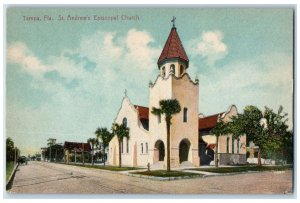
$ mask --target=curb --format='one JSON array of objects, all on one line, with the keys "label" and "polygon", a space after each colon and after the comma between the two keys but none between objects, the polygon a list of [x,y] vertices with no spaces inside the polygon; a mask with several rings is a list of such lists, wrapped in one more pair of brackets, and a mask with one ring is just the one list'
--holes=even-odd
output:
[{"label": "curb", "polygon": [[[262,173],[267,172],[279,172],[275,170],[270,170],[268,171],[245,171],[241,172],[225,173],[215,173],[207,174],[203,174],[202,178],[214,177],[219,176],[232,176],[244,174]],[[281,170],[284,171],[286,170]],[[189,170],[188,172],[190,172]]]},{"label": "curb", "polygon": [[[143,175],[128,173],[118,173],[120,174],[129,176],[134,177],[146,179],[150,179],[158,181],[167,181],[184,179],[188,179],[205,178],[221,176],[232,176],[236,175],[256,173],[266,172],[268,171],[246,171],[248,172],[244,172],[226,173],[219,173],[203,174],[199,173],[199,175],[189,176],[170,177],[160,177]],[[272,171],[271,169],[271,172],[275,172],[277,171]],[[186,172],[190,172],[192,171],[188,171]]]},{"label": "curb", "polygon": [[[107,169],[96,168],[90,167],[86,167],[82,165],[78,164],[75,165],[71,164],[63,164],[65,165],[75,167],[79,167],[77,166],[90,170],[96,170],[105,172],[113,174],[119,174],[123,175],[121,174],[128,175],[124,173],[128,172],[126,170],[122,171],[115,171]],[[144,170],[143,168],[142,170]]]},{"label": "curb", "polygon": [[153,176],[141,175],[129,173],[124,173],[121,175],[125,175],[133,177],[141,178],[145,179],[149,179],[159,181],[168,181],[175,180],[188,179],[203,178],[204,176],[200,174],[199,175],[187,176],[171,177],[159,177]]},{"label": "curb", "polygon": [[17,169],[19,165],[20,164],[16,164],[13,171],[8,180],[6,186],[6,190],[12,189],[11,188],[15,174]]}]

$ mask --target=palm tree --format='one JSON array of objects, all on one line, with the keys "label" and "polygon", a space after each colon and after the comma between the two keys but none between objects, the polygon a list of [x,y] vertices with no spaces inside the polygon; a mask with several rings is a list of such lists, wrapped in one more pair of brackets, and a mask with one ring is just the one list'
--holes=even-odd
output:
[{"label": "palm tree", "polygon": [[160,100],[159,104],[160,108],[157,108],[153,107],[151,113],[153,113],[155,115],[159,115],[164,114],[165,116],[166,125],[167,129],[167,171],[170,172],[170,130],[172,115],[175,114],[179,113],[181,111],[181,107],[177,99],[169,99],[167,100]]},{"label": "palm tree", "polygon": [[216,144],[215,148],[216,146],[215,157],[215,166],[218,167],[218,161],[219,163],[218,154],[218,148],[219,138],[221,135],[225,135],[227,132],[226,124],[221,120],[222,121],[217,122],[216,126],[211,130],[211,133],[215,135],[216,137]]},{"label": "palm tree", "polygon": [[107,128],[97,128],[97,131],[96,129],[95,133],[97,137],[97,141],[99,138],[102,142],[103,146],[103,153],[102,157],[105,157],[103,158],[104,162],[104,167],[105,165],[105,160],[106,162],[105,154],[105,150],[111,140],[113,136],[113,134],[108,131]]},{"label": "palm tree", "polygon": [[118,139],[119,149],[119,166],[121,169],[121,144],[124,138],[130,139],[129,138],[129,128],[125,126],[125,124],[124,123],[120,125],[117,123],[113,123],[112,128],[113,135],[116,135]]},{"label": "palm tree", "polygon": [[94,149],[95,145],[98,145],[98,139],[94,138],[90,138],[86,141],[91,145],[92,149],[92,165],[94,165]]}]

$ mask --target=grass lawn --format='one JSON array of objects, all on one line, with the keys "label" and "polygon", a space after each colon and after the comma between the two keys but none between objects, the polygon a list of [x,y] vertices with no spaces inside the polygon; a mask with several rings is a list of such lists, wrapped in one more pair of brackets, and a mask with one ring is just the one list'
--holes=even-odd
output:
[{"label": "grass lawn", "polygon": [[120,171],[135,170],[141,169],[143,168],[131,167],[123,167],[119,168],[118,166],[112,166],[108,165],[104,166],[100,166],[94,165],[95,166],[89,165],[73,164],[68,164],[71,165],[82,167],[91,168],[100,169],[107,170],[116,171]]},{"label": "grass lawn", "polygon": [[149,176],[162,177],[181,177],[186,176],[190,177],[195,176],[201,176],[200,174],[187,172],[177,171],[172,171],[168,172],[165,170],[155,170],[154,171],[150,171],[136,172],[132,173],[134,174],[145,175]]},{"label": "grass lawn", "polygon": [[256,165],[249,165],[251,166],[246,166],[228,167],[210,168],[195,168],[189,170],[194,170],[207,172],[220,173],[233,173],[239,172],[258,171],[278,171],[292,169],[293,167],[292,165],[278,166],[264,166],[260,167]]},{"label": "grass lawn", "polygon": [[6,165],[6,182],[7,182],[9,178],[13,171],[14,167],[14,163],[12,160],[11,162],[7,162]]}]

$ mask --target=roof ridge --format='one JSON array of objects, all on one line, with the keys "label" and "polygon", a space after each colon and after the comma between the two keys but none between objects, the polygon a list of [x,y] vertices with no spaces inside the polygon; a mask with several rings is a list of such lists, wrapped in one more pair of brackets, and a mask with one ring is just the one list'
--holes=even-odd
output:
[{"label": "roof ridge", "polygon": [[226,112],[222,112],[214,114],[208,116],[202,117],[204,118],[199,117],[199,119],[205,119],[206,118],[216,116],[224,113]]},{"label": "roof ridge", "polygon": [[171,32],[166,42],[167,44],[169,40],[170,41],[169,46],[168,45],[166,52],[167,50],[167,54],[168,53],[170,49],[171,43],[174,33],[173,29],[177,30],[176,29],[175,27],[172,27]]},{"label": "roof ridge", "polygon": [[134,103],[135,108],[137,105],[137,107],[150,108],[148,107],[139,105],[135,104]]}]

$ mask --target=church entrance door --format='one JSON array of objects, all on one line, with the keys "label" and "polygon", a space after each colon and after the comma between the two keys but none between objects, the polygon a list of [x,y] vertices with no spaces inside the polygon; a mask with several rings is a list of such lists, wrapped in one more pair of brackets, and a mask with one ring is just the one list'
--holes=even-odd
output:
[{"label": "church entrance door", "polygon": [[183,161],[188,161],[188,157],[190,145],[190,142],[186,139],[185,139],[181,141],[179,145],[179,155],[180,163],[185,162]]},{"label": "church entrance door", "polygon": [[158,161],[164,161],[165,153],[165,149],[164,144],[162,140],[157,140],[155,144],[155,153],[156,159],[155,157],[155,162]]},{"label": "church entrance door", "polygon": [[163,142],[160,142],[159,147],[159,161],[164,161],[165,154],[165,150]]}]

